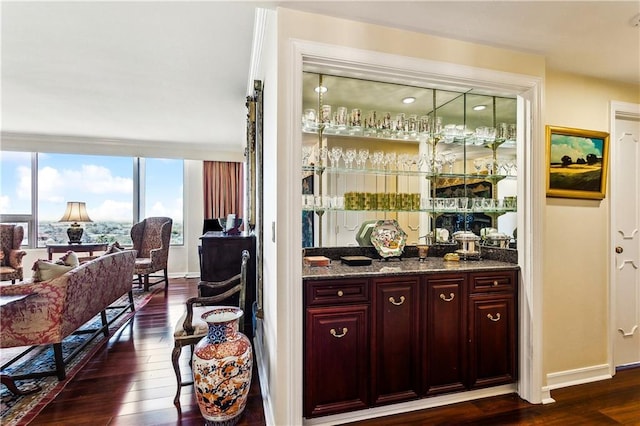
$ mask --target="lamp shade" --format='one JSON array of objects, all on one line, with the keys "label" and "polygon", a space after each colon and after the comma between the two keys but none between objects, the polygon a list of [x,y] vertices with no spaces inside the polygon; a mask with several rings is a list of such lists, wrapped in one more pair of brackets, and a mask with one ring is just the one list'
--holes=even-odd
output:
[{"label": "lamp shade", "polygon": [[58,222],[92,222],[88,215],[85,202],[67,202],[66,210],[63,216]]}]

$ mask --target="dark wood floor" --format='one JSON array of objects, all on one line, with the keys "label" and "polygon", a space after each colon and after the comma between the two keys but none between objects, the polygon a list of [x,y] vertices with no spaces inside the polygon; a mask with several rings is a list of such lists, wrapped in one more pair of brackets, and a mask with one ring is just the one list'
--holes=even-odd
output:
[{"label": "dark wood floor", "polygon": [[[32,424],[37,425],[202,425],[203,421],[193,397],[192,387],[183,387],[181,400],[182,414],[172,404],[175,388],[175,378],[170,360],[173,327],[183,310],[183,302],[195,293],[195,280],[171,280],[168,298],[162,293],[156,294],[147,306],[137,312],[134,321],[124,326],[93,359],[40,414]],[[359,425],[393,426],[400,425],[457,425],[462,424],[485,425],[528,425],[533,424],[556,425],[604,425],[609,424],[640,425],[640,368],[619,371],[614,379],[556,390],[551,393],[557,402],[549,405],[531,405],[514,395],[490,398],[355,423]],[[239,424],[252,426],[265,424],[257,376],[255,375],[247,408]],[[190,351],[185,350],[181,359],[184,374],[190,374],[187,363]]]},{"label": "dark wood floor", "polygon": [[[183,387],[181,397],[181,413],[172,405],[176,389],[175,375],[171,362],[171,352],[173,348],[173,329],[176,322],[184,311],[184,301],[196,294],[197,279],[171,279],[168,297],[163,292],[157,293],[147,305],[136,313],[134,320],[123,327],[110,340],[64,389],[35,419],[33,425],[204,425],[204,420],[199,411],[191,386]],[[250,426],[265,425],[262,402],[256,368],[247,405],[239,424]],[[190,350],[185,348],[181,357],[181,370],[186,379],[191,373],[188,364]]]},{"label": "dark wood floor", "polygon": [[545,405],[534,405],[522,400],[515,394],[488,398],[382,418],[352,423],[351,426],[392,426],[453,425],[552,425],[572,426],[601,425],[640,425],[640,368],[619,371],[613,379],[559,389],[552,391],[552,396],[557,402]]}]

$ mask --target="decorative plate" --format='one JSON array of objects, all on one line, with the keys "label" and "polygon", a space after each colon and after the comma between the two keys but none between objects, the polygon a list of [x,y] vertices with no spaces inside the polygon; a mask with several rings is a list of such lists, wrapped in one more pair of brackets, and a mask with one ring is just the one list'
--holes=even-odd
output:
[{"label": "decorative plate", "polygon": [[380,256],[384,258],[400,256],[403,252],[407,239],[407,234],[401,229],[396,220],[378,220],[371,234],[371,242],[378,252]]}]

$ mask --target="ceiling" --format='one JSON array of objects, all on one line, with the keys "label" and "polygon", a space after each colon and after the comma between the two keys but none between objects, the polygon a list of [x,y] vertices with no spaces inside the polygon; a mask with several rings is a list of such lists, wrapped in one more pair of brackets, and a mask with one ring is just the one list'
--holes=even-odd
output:
[{"label": "ceiling", "polygon": [[623,82],[640,83],[640,29],[634,26],[640,19],[640,2],[590,1],[586,2],[514,1],[459,1],[363,2],[288,1],[252,2],[239,1],[119,2],[2,2],[1,31],[1,128],[4,134],[68,135],[81,137],[207,145],[213,150],[241,150],[244,144],[246,111],[244,103],[247,95],[255,6],[274,8],[279,5],[294,9],[544,55],[550,68]]}]

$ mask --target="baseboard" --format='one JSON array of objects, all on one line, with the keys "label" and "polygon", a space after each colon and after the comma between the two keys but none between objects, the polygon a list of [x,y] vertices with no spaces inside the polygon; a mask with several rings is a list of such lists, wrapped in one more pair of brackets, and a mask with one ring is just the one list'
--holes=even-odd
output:
[{"label": "baseboard", "polygon": [[611,379],[610,368],[608,364],[602,364],[583,368],[552,373],[547,374],[547,385],[544,389],[551,390],[571,386],[593,382],[602,380]]},{"label": "baseboard", "polygon": [[440,396],[430,397],[406,402],[377,407],[346,413],[310,419],[304,419],[303,426],[332,426],[397,414],[437,407],[483,398],[513,393],[517,392],[514,384],[509,384],[470,391],[448,394]]},{"label": "baseboard", "polygon": [[254,333],[253,345],[256,356],[254,364],[258,369],[258,373],[259,377],[266,425],[275,425],[272,407],[271,395],[269,391],[269,385],[266,367],[264,363],[265,359],[263,355],[263,350],[262,346],[259,342],[263,342],[262,335],[262,325],[259,319],[256,322]]}]

